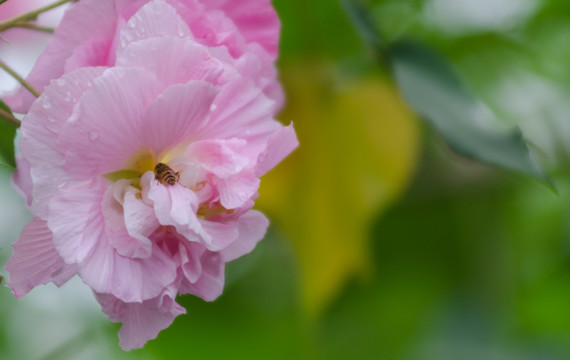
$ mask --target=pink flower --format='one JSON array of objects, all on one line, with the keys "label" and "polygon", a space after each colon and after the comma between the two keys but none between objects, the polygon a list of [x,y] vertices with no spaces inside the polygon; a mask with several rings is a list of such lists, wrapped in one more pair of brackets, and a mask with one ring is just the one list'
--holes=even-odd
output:
[{"label": "pink flower", "polygon": [[[275,80],[276,74],[273,63],[277,57],[280,26],[279,21],[269,0],[165,0],[160,4],[150,0],[83,0],[70,9],[56,30],[55,35],[45,51],[39,59],[26,80],[41,91],[53,80],[79,67],[92,66],[114,66],[127,44],[140,39],[149,39],[148,35],[139,30],[153,29],[155,38],[174,36],[189,38],[218,52],[220,56],[228,56],[238,60],[237,68],[246,76],[253,78],[265,94],[281,105],[282,97],[280,86]],[[14,97],[4,99],[15,112],[26,113],[35,99],[25,89],[21,89]],[[161,22],[166,14],[155,14],[145,17],[137,12],[145,6],[150,6],[159,11],[168,11],[178,22],[168,24]],[[164,59],[163,66],[173,66],[178,64],[168,63],[169,59]],[[182,28],[176,28],[177,24],[183,24]]]},{"label": "pink flower", "polygon": [[[192,0],[83,0],[68,11],[54,37],[28,79],[44,92],[31,106],[22,126],[21,153],[14,179],[35,216],[14,245],[14,255],[6,266],[10,274],[9,285],[17,297],[22,297],[35,286],[52,281],[59,286],[76,273],[92,289],[108,318],[124,323],[119,333],[123,349],[140,348],[186,310],[175,302],[176,294],[193,294],[210,301],[219,296],[224,285],[224,264],[251,251],[264,235],[269,221],[259,212],[252,209],[261,176],[277,164],[298,145],[292,126],[285,127],[273,119],[283,100],[273,71],[279,23],[267,0],[202,1]],[[156,164],[167,164],[166,171],[154,173]]]}]

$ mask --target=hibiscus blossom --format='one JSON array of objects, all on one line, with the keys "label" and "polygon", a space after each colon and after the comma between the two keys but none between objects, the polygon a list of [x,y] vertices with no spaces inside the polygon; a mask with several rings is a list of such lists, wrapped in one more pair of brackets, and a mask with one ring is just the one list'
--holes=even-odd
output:
[{"label": "hibiscus blossom", "polygon": [[[90,287],[110,320],[124,323],[119,333],[121,347],[128,349],[141,347],[186,310],[175,303],[176,294],[192,294],[211,301],[222,293],[225,263],[250,252],[264,235],[269,222],[262,213],[252,210],[261,176],[277,164],[298,145],[292,126],[285,127],[273,119],[283,100],[273,67],[279,24],[267,0],[171,1],[82,0],[67,12],[52,41],[27,80],[44,91],[32,104],[21,127],[22,137],[15,181],[35,216],[14,245],[14,255],[6,266],[11,276],[8,284],[19,298],[36,286],[52,281],[59,286],[76,273]],[[29,100],[23,92],[13,98],[25,112]]]}]

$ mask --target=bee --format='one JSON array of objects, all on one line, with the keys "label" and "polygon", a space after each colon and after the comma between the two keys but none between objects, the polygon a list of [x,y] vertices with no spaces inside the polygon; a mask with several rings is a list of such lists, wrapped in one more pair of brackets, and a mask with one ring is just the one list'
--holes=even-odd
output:
[{"label": "bee", "polygon": [[164,185],[175,185],[179,178],[180,173],[176,172],[167,165],[163,163],[158,163],[155,167],[155,177],[158,181]]}]

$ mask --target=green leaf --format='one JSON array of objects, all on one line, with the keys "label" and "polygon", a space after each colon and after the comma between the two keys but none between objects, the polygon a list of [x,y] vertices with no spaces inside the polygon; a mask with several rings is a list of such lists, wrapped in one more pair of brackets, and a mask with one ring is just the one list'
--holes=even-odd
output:
[{"label": "green leaf", "polygon": [[[453,151],[467,158],[525,174],[543,181],[554,191],[554,187],[548,177],[532,159],[521,132],[516,128],[508,132],[502,132],[481,125],[481,115],[485,108],[466,91],[446,63],[430,50],[416,43],[402,41],[392,44],[391,51],[393,73],[403,95],[414,109],[436,128]],[[485,115],[494,116],[491,112]]]},{"label": "green leaf", "polygon": [[374,50],[380,54],[382,54],[387,50],[385,42],[381,37],[379,33],[376,29],[369,15],[369,13],[360,3],[355,0],[341,0],[341,3],[350,19],[361,36],[367,44],[371,46]]},{"label": "green leaf", "polygon": [[[15,169],[16,165],[15,158],[14,139],[16,134],[17,127],[12,123],[6,119],[0,116],[0,156],[3,161],[0,161],[0,165],[8,167]],[[0,99],[0,109],[1,109],[12,114],[11,109]]]}]

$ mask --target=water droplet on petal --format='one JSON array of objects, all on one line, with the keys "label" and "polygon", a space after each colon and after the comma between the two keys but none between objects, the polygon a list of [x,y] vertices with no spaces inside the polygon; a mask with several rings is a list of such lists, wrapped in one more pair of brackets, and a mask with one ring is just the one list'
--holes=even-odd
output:
[{"label": "water droplet on petal", "polygon": [[178,33],[179,37],[184,37],[186,35],[185,30],[179,23],[178,29]]},{"label": "water droplet on petal", "polygon": [[128,22],[128,26],[131,28],[135,28],[136,26],[136,24],[134,20],[132,20]]},{"label": "water droplet on petal", "polygon": [[65,80],[60,78],[56,80],[55,81],[58,86],[64,86],[65,84]]},{"label": "water droplet on petal", "polygon": [[72,96],[71,92],[68,91],[66,94],[65,98],[65,102],[66,101],[68,102],[72,100]]},{"label": "water droplet on petal", "polygon": [[56,121],[56,119],[52,117],[48,117],[48,121],[52,123],[55,123]]},{"label": "water droplet on petal", "polygon": [[44,96],[42,105],[44,109],[50,109],[52,107],[52,103],[50,98],[48,96]]},{"label": "water droplet on petal", "polygon": [[210,108],[210,111],[213,112],[217,109],[217,105],[216,104],[212,104]]},{"label": "water droplet on petal", "polygon": [[99,134],[95,132],[91,132],[90,135],[90,139],[93,141],[95,141],[97,138],[98,140]]},{"label": "water droplet on petal", "polygon": [[239,197],[243,199],[244,198],[247,196],[246,192],[242,191],[241,190],[238,194]]}]

